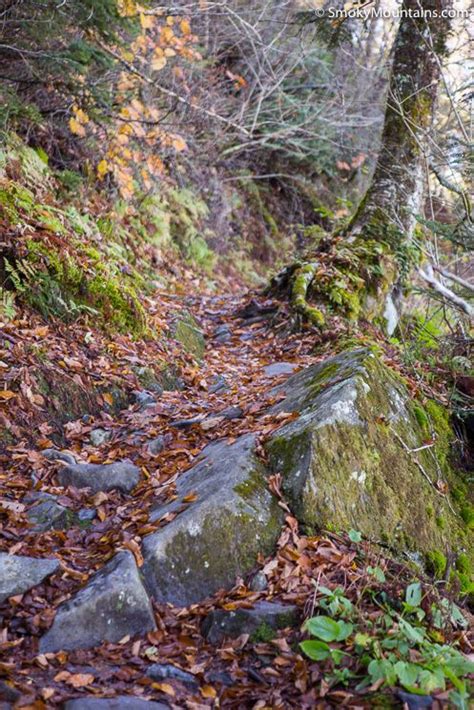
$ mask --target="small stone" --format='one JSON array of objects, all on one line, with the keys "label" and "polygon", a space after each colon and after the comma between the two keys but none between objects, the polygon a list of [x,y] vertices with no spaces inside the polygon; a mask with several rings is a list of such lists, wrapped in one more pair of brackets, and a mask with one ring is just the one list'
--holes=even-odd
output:
[{"label": "small stone", "polygon": [[231,331],[228,325],[224,324],[217,327],[214,331],[214,340],[220,344],[224,344],[231,340],[232,336]]},{"label": "small stone", "polygon": [[397,694],[402,703],[407,706],[408,710],[422,710],[434,707],[433,706],[434,700],[433,696],[426,695],[422,696],[414,694],[399,690]]},{"label": "small stone", "polygon": [[70,464],[75,464],[76,460],[74,456],[69,452],[65,451],[59,451],[53,448],[49,448],[41,451],[43,457],[50,461],[54,461],[58,460],[63,461]]},{"label": "small stone", "polygon": [[265,575],[261,570],[255,574],[249,585],[250,590],[258,592],[263,591],[268,587],[268,583],[267,579]]},{"label": "small stone", "polygon": [[[21,692],[15,688],[4,681],[0,681],[0,701],[5,701],[13,703],[17,701],[21,696]],[[0,707],[1,709],[1,702]]]},{"label": "small stone", "polygon": [[112,433],[108,431],[101,428],[98,428],[91,431],[89,437],[90,441],[93,446],[100,446],[110,440]]},{"label": "small stone", "polygon": [[156,404],[156,397],[150,392],[144,390],[140,391],[137,390],[133,392],[134,399],[136,404],[138,404],[141,411],[153,406]]},{"label": "small stone", "polygon": [[80,522],[88,522],[94,520],[96,517],[96,510],[92,508],[83,508],[78,511],[77,516]]},{"label": "small stone", "polygon": [[40,492],[28,495],[25,500],[34,504],[27,512],[27,517],[29,521],[33,526],[33,531],[37,532],[41,532],[53,529],[58,530],[66,529],[72,525],[74,513],[70,510],[57,502],[55,496],[46,493]]},{"label": "small stone", "polygon": [[166,439],[162,434],[157,437],[149,441],[147,447],[148,453],[152,455],[157,455],[162,452],[165,447],[166,443]]},{"label": "small stone", "polygon": [[203,421],[204,417],[200,415],[195,417],[181,420],[177,420],[170,422],[170,426],[175,428],[182,429],[190,427],[194,425],[199,424]]},{"label": "small stone", "polygon": [[277,363],[273,363],[269,365],[264,368],[264,372],[267,377],[275,377],[286,374],[290,375],[294,372],[297,367],[297,365],[293,363],[285,362],[281,362]]},{"label": "small stone", "polygon": [[64,705],[64,710],[157,710],[169,710],[169,706],[160,702],[150,701],[133,696],[116,696],[111,698],[83,697],[67,701]]},{"label": "small stone", "polygon": [[237,418],[242,418],[244,413],[241,407],[237,406],[230,406],[220,412],[219,411],[219,416],[223,417],[228,420],[239,419]]},{"label": "small stone", "polygon": [[59,562],[55,559],[45,559],[22,556],[10,555],[4,552],[0,552],[0,604],[13,595],[22,594],[40,583],[47,577],[54,573],[59,567]]},{"label": "small stone", "polygon": [[293,605],[286,605],[276,602],[261,601],[256,603],[252,609],[242,608],[231,611],[216,609],[210,612],[203,622],[201,629],[203,634],[210,643],[215,644],[220,643],[225,637],[236,638],[243,634],[258,635],[259,631],[275,630],[297,625],[299,618],[299,609]]},{"label": "small stone", "polygon": [[127,494],[137,485],[141,478],[140,469],[127,459],[125,461],[108,464],[77,464],[64,467],[58,474],[58,479],[61,486],[72,486],[78,488],[89,488],[95,493],[101,491],[119,490]]},{"label": "small stone", "polygon": [[179,681],[186,685],[195,687],[199,685],[197,678],[192,674],[183,670],[172,664],[164,664],[156,663],[148,668],[146,675],[156,681],[161,681],[166,679],[170,679]]},{"label": "small stone", "polygon": [[52,626],[40,641],[40,649],[42,653],[98,646],[105,641],[115,643],[127,635],[141,635],[156,628],[151,604],[142,583],[133,555],[127,551],[120,551],[106,565],[89,579],[86,585],[73,598],[61,605],[58,609]]},{"label": "small stone", "polygon": [[209,394],[213,394],[222,393],[230,389],[229,384],[224,376],[218,374],[211,382],[208,389]]}]

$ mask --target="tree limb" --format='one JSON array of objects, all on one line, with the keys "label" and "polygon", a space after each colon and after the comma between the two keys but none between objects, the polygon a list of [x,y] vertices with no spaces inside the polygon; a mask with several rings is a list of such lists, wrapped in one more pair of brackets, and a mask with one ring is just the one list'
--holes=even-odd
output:
[{"label": "tree limb", "polygon": [[472,305],[456,294],[450,289],[436,279],[432,265],[430,263],[424,270],[419,268],[419,274],[430,286],[434,290],[444,298],[464,312],[469,318],[473,319],[474,315],[474,309]]}]

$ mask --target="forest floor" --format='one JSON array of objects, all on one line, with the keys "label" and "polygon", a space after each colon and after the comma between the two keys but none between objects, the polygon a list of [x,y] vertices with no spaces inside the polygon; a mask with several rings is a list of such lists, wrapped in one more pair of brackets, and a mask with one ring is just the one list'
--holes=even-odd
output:
[{"label": "forest floor", "polygon": [[[149,308],[166,331],[166,323],[187,309],[192,312],[206,336],[206,351],[201,363],[177,347],[172,356],[179,365],[183,389],[164,392],[145,408],[137,402],[115,415],[104,405],[96,416],[85,415],[63,426],[64,447],[81,461],[103,463],[130,458],[146,476],[130,496],[116,492],[92,494],[86,490],[56,487],[53,477],[61,463],[46,461],[40,450],[53,446],[56,426],[45,414],[46,401],[36,394],[34,365],[39,343],[56,369],[70,374],[79,384],[92,380],[124,382],[130,390],[137,387],[131,365],[150,365],[166,357],[161,340],[134,341],[124,336],[111,339],[84,326],[48,325],[36,315],[2,327],[1,368],[23,379],[19,392],[4,398],[3,411],[22,439],[0,458],[2,484],[0,549],[21,555],[58,558],[61,570],[31,591],[10,599],[1,609],[0,640],[0,672],[7,684],[0,684],[0,699],[17,696],[15,707],[56,708],[70,697],[129,695],[161,701],[173,708],[300,708],[402,706],[405,697],[382,688],[382,681],[357,691],[362,676],[349,642],[340,646],[347,651],[347,677],[335,674],[331,662],[314,662],[304,658],[297,644],[306,636],[300,627],[278,631],[273,639],[250,640],[247,634],[212,647],[201,634],[201,622],[211,609],[246,607],[261,599],[297,604],[303,618],[311,616],[316,603],[316,585],[343,590],[365,620],[383,613],[375,595],[365,593],[369,588],[401,599],[414,571],[381,553],[381,548],[334,534],[307,536],[300,529],[281,493],[279,477],[271,477],[269,486],[285,511],[286,519],[275,556],[261,560],[249,578],[238,580],[234,588],[186,609],[154,604],[158,629],[139,639],[126,637],[116,644],[106,643],[96,649],[40,654],[37,640],[51,624],[57,606],[72,594],[119,549],[129,549],[141,566],[140,541],[166,521],[149,522],[150,504],[172,497],[176,478],[191,466],[205,446],[213,440],[255,432],[262,440],[281,425],[287,415],[268,415],[270,389],[288,376],[289,365],[268,369],[268,365],[291,363],[296,371],[329,355],[334,348],[335,331],[315,350],[316,334],[278,334],[278,327],[269,327],[268,303],[234,295],[191,298],[161,294]],[[73,511],[92,507],[96,515],[90,526],[34,533],[27,521],[27,494],[37,490],[58,495],[58,502]],[[155,662],[174,664],[194,677],[194,684],[170,678],[158,683],[145,675],[148,667]],[[472,650],[466,631],[457,630],[446,641],[458,640],[466,653]],[[90,443],[91,430],[105,429],[108,439],[98,446]],[[264,590],[252,591],[252,579],[259,570],[267,577]],[[164,437],[164,450],[151,454],[147,442],[159,435]],[[447,705],[447,690],[430,699],[434,707]],[[370,566],[384,570],[383,585],[369,575]],[[426,605],[436,592],[431,582],[425,578]],[[38,427],[28,442],[26,429]],[[226,386],[215,392],[217,382]]]}]

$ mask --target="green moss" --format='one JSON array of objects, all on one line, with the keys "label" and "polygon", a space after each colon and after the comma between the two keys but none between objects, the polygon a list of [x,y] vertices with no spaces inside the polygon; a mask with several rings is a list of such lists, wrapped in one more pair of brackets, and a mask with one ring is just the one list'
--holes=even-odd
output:
[{"label": "green moss", "polygon": [[474,530],[474,506],[469,503],[464,503],[461,508],[460,514],[466,526],[470,530]]},{"label": "green moss", "polygon": [[464,552],[458,555],[456,562],[456,569],[460,572],[469,575],[473,574],[473,564],[471,560]]},{"label": "green moss", "polygon": [[199,360],[203,358],[205,350],[205,339],[195,320],[190,313],[185,312],[176,323],[173,332],[174,338],[181,343],[184,349],[193,355]]},{"label": "green moss", "polygon": [[436,550],[429,551],[426,556],[426,564],[428,571],[432,573],[437,579],[441,579],[446,571],[447,563],[447,559],[444,553],[439,550],[435,549]]},{"label": "green moss", "polygon": [[266,622],[262,622],[254,632],[250,636],[249,641],[252,643],[268,643],[272,641],[276,636],[276,631],[270,626]]},{"label": "green moss", "polygon": [[414,405],[413,410],[418,423],[424,430],[428,431],[430,424],[428,417],[425,411],[422,407],[418,405]]},{"label": "green moss", "polygon": [[437,516],[436,519],[436,524],[440,530],[442,530],[446,529],[447,525],[447,521],[446,520],[443,516]]}]

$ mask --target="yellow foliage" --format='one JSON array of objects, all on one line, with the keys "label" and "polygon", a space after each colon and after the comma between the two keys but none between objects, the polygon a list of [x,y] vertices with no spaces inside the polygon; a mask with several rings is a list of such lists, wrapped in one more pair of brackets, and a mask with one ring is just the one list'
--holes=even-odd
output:
[{"label": "yellow foliage", "polygon": [[163,57],[157,57],[153,59],[151,63],[151,67],[153,71],[159,71],[165,67],[167,63],[167,61],[166,57],[162,56]]},{"label": "yellow foliage", "polygon": [[117,0],[117,4],[118,10],[120,15],[124,17],[130,17],[135,16],[138,12],[137,3],[133,0]]},{"label": "yellow foliage", "polygon": [[142,28],[145,29],[151,29],[154,25],[154,17],[149,15],[146,15],[142,13],[140,13],[140,23]]},{"label": "yellow foliage", "polygon": [[108,162],[104,159],[103,159],[98,163],[97,168],[97,174],[100,180],[102,180],[106,174],[110,171],[110,167]]},{"label": "yellow foliage", "polygon": [[188,146],[187,145],[184,139],[180,136],[173,136],[172,141],[172,145],[175,150],[179,152],[186,150]]},{"label": "yellow foliage", "polygon": [[183,19],[180,23],[180,29],[183,35],[188,35],[191,33],[191,29],[189,21],[187,19]]},{"label": "yellow foliage", "polygon": [[81,137],[85,137],[86,136],[86,132],[84,127],[78,120],[73,117],[72,116],[69,120],[69,128],[71,132],[72,133]]}]

